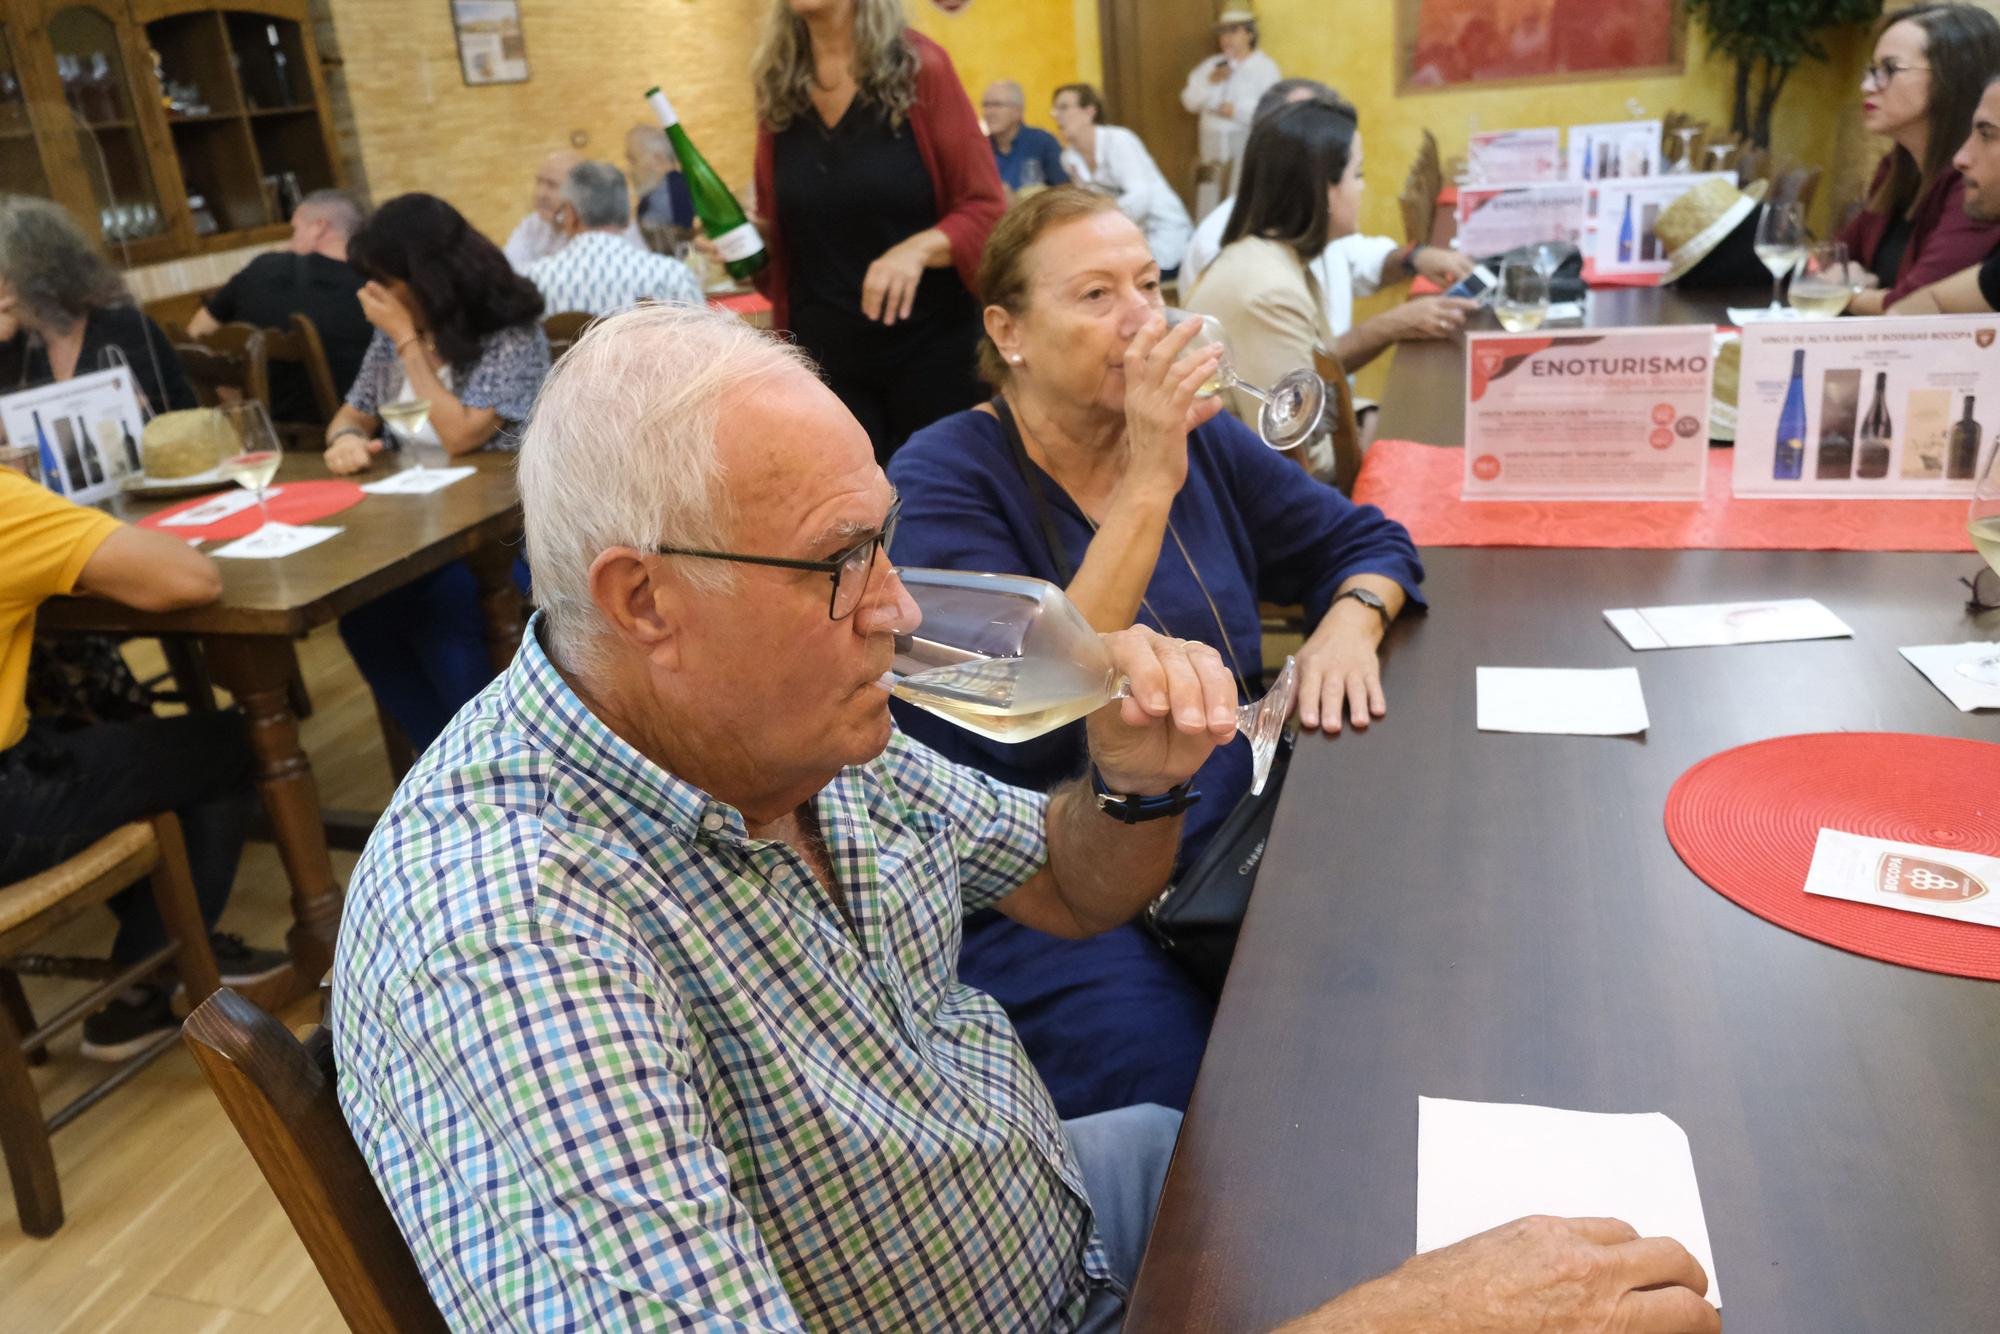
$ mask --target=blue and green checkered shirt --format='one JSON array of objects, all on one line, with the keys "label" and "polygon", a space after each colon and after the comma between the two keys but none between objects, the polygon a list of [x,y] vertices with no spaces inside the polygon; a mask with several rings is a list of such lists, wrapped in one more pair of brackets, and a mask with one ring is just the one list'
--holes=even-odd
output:
[{"label": "blue and green checkered shirt", "polygon": [[1076,1161],[1052,1103],[998,1004],[956,980],[961,915],[1009,894],[1045,861],[1044,799],[951,764],[899,733],[876,761],[844,771],[814,804],[849,909],[845,918],[791,847],[749,837],[740,813],[656,767],[586,709],[539,647],[537,619],[510,668],[453,722],[399,789],[352,877],[335,964],[333,1017],[343,1110],[441,1309],[462,1329],[1069,1329],[1093,1286],[1112,1285]]}]

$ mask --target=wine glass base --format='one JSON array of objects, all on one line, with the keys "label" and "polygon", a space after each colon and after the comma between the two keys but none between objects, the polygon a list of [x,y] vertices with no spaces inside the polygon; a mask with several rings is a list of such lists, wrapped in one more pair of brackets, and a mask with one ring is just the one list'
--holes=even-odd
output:
[{"label": "wine glass base", "polygon": [[1955,670],[1961,675],[1981,685],[2000,687],[2000,655],[1990,655],[1982,658],[1963,661],[1956,664]]},{"label": "wine glass base", "polygon": [[1291,716],[1297,693],[1298,671],[1295,658],[1288,656],[1283,668],[1271,687],[1259,701],[1239,709],[1238,727],[1251,745],[1253,766],[1252,795],[1260,795],[1266,783],[1286,726]]},{"label": "wine glass base", "polygon": [[1279,380],[1265,399],[1259,413],[1258,424],[1259,435],[1268,446],[1276,450],[1287,451],[1306,443],[1319,429],[1324,417],[1328,396],[1327,386],[1313,370],[1303,368],[1289,373]]}]

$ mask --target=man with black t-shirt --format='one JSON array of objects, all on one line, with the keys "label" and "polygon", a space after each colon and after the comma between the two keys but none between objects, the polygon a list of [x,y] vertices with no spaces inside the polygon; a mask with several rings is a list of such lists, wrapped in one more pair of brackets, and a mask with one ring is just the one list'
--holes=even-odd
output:
[{"label": "man with black t-shirt", "polygon": [[[286,329],[293,313],[303,313],[314,323],[328,360],[336,392],[343,396],[355,377],[373,332],[356,296],[365,279],[347,260],[348,241],[364,221],[364,211],[354,196],[334,189],[308,194],[291,217],[293,233],[286,250],[257,256],[205,302],[188,326],[189,334],[200,338],[227,322],[240,321],[267,328]],[[276,421],[314,421],[319,415],[302,368],[280,363],[271,367],[272,416]]]},{"label": "man with black t-shirt", "polygon": [[[1992,71],[1975,113],[1968,137],[1952,161],[1964,180],[1963,207],[1967,216],[1979,222],[2000,222],[2000,70]],[[1891,315],[1982,314],[2000,310],[2000,250],[1996,250],[1978,264],[1910,293],[1887,311]]]}]

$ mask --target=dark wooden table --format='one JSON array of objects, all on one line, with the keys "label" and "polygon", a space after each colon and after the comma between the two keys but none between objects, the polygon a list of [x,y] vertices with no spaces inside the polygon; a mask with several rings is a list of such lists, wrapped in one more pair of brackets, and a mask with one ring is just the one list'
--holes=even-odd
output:
[{"label": "dark wooden table", "polygon": [[[222,560],[223,595],[213,604],[179,612],[149,614],[97,599],[56,599],[43,606],[36,628],[199,639],[215,682],[232,693],[249,721],[265,815],[291,886],[295,920],[287,938],[293,974],[257,991],[258,1002],[273,1007],[316,986],[331,964],[343,893],[332,869],[325,819],[290,697],[297,664],[291,641],[456,559],[466,559],[476,574],[496,671],[512,656],[521,632],[521,606],[509,575],[521,519],[511,454],[476,454],[453,462],[475,466],[477,473],[429,496],[367,496],[356,506],[317,522],[345,529],[324,543],[278,561]],[[288,454],[275,482],[314,480],[328,476],[317,453]],[[177,501],[119,501],[119,517],[134,521]],[[380,465],[355,481],[377,480],[393,470]]]},{"label": "dark wooden table", "polygon": [[[1825,730],[1882,729],[2000,740],[1993,714],[1961,714],[1895,652],[1899,645],[2000,637],[2000,612],[1969,618],[1956,579],[1977,567],[1972,555],[1482,549],[1426,552],[1433,613],[1396,627],[1385,678],[1390,714],[1367,733],[1305,740],[1295,760],[1136,1291],[1128,1332],[1262,1330],[1406,1259],[1415,1242],[1417,1096],[1527,1102],[1592,1111],[1665,1111],[1689,1133],[1731,1329],[1758,1334],[1990,1330],[2000,1323],[2000,984],[1944,977],[1854,956],[1767,924],[1712,891],[1685,869],[1663,833],[1664,800],[1673,781],[1700,758],[1755,739]],[[1478,733],[1473,672],[1476,666],[1639,667],[1653,728],[1637,740]],[[1775,596],[1818,596],[1857,631],[1855,639],[1632,654],[1601,620],[1602,608]]]},{"label": "dark wooden table", "polygon": [[[1412,440],[1428,444],[1463,447],[1466,341],[1462,338],[1398,344],[1382,398],[1376,438]],[[1769,288],[1735,289],[1691,293],[1672,288],[1603,288],[1588,294],[1583,327],[1627,327],[1698,323],[1727,325],[1727,307],[1764,306],[1769,302]],[[1475,330],[1498,330],[1498,325],[1490,309],[1479,312],[1468,325]],[[1575,331],[1578,325],[1547,325],[1545,332]]]}]

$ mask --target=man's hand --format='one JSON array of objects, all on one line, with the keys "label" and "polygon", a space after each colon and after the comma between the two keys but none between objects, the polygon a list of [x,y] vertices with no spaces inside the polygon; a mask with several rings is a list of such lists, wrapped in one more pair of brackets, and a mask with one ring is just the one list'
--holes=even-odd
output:
[{"label": "man's hand", "polygon": [[1217,651],[1203,643],[1166,638],[1142,626],[1102,636],[1116,672],[1129,682],[1130,696],[1091,715],[1088,722],[1089,751],[1108,789],[1123,795],[1149,796],[1162,794],[1192,776],[1215,747],[1235,736],[1236,684]]},{"label": "man's hand", "polygon": [[1428,245],[1417,247],[1410,260],[1417,273],[1443,289],[1448,288],[1472,274],[1477,266],[1471,257],[1453,250]]},{"label": "man's hand", "polygon": [[1629,1225],[1614,1219],[1562,1219],[1539,1216],[1516,1220],[1456,1244],[1415,1257],[1390,1274],[1357,1287],[1314,1312],[1282,1327],[1278,1334],[1590,1334],[1721,1334],[1720,1313],[1704,1299],[1709,1279],[1693,1256],[1671,1238],[1640,1238]]},{"label": "man's hand", "polygon": [[1395,341],[1433,340],[1452,336],[1462,330],[1468,316],[1478,309],[1478,302],[1469,299],[1441,296],[1424,296],[1408,301],[1377,318],[1383,320]]},{"label": "man's hand", "polygon": [[1213,84],[1220,84],[1227,81],[1231,72],[1230,66],[1226,57],[1219,56],[1211,58],[1215,61],[1208,75],[1208,83]]}]

